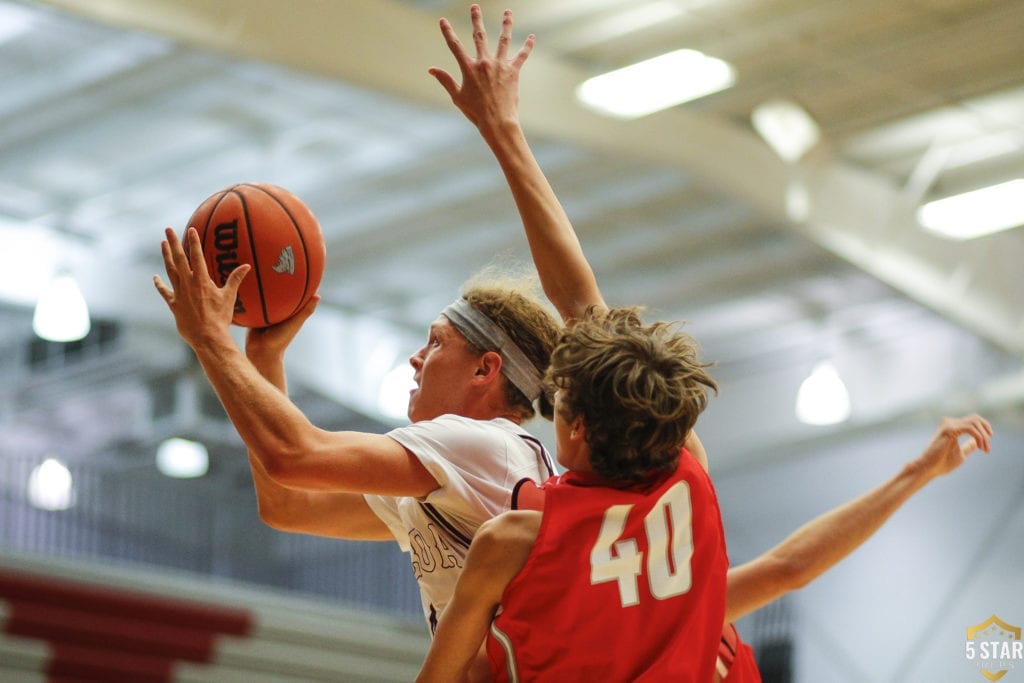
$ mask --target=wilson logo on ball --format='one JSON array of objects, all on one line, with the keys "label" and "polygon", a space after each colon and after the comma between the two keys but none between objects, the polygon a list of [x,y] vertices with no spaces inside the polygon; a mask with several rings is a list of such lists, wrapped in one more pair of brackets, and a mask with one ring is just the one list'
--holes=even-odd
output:
[{"label": "wilson logo on ball", "polygon": [[[231,272],[240,265],[238,258],[238,220],[233,220],[217,225],[214,229],[214,257],[216,265],[216,273],[219,284],[223,286]],[[236,299],[234,309],[234,316],[245,314],[246,310],[240,294]]]}]

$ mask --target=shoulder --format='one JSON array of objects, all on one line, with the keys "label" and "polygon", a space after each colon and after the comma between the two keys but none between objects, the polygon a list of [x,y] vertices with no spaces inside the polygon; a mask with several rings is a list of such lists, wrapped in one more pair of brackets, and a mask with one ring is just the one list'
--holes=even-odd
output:
[{"label": "shoulder", "polygon": [[468,418],[456,415],[443,415],[433,419],[417,422],[391,430],[387,435],[407,447],[429,445],[436,448],[457,449],[464,447],[480,448],[482,444],[490,444],[489,448],[493,448],[498,444],[507,442],[516,435],[498,420],[485,421]]},{"label": "shoulder", "polygon": [[502,514],[487,521],[481,526],[474,540],[474,546],[478,541],[484,546],[494,550],[509,550],[513,548],[532,547],[537,537],[543,516],[541,512],[532,510],[514,510]]},{"label": "shoulder", "polygon": [[391,430],[390,434],[421,434],[434,433],[466,434],[479,437],[502,438],[514,437],[519,438],[519,434],[528,434],[523,429],[514,423],[504,419],[483,420],[470,418],[453,414],[446,414],[435,418],[412,423],[408,425]]}]

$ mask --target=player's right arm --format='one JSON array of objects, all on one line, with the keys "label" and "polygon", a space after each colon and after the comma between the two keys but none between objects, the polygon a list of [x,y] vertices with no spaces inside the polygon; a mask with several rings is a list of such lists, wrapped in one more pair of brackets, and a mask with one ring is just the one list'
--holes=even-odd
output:
[{"label": "player's right arm", "polygon": [[[850,554],[870,537],[915,493],[931,481],[958,468],[975,449],[990,452],[991,425],[979,415],[960,418],[943,418],[931,440],[919,456],[905,465],[893,478],[865,494],[812,520],[769,551],[749,562],[729,570],[727,577],[726,623],[734,621],[789,592],[803,587]],[[968,437],[964,443],[960,443],[961,437]]]},{"label": "player's right arm", "polygon": [[416,683],[448,683],[465,680],[470,668],[476,661],[503,593],[508,585],[525,564],[538,534],[542,513],[531,511],[511,511],[503,514],[484,523],[475,535],[451,600],[442,614],[422,670],[416,679]]},{"label": "player's right arm", "polygon": [[[250,267],[243,265],[231,273],[223,287],[217,285],[208,275],[197,231],[187,230],[188,256],[174,231],[168,228],[162,250],[170,287],[157,276],[153,282],[174,316],[179,333],[191,347],[234,426],[266,478],[287,489],[298,489],[312,493],[349,494],[373,494],[422,497],[439,487],[435,479],[412,453],[386,435],[355,432],[331,432],[315,427],[275,384],[263,377],[237,346],[228,331],[238,287]],[[335,495],[335,504],[348,506],[354,515],[362,515],[366,504],[358,501],[357,495]]]}]

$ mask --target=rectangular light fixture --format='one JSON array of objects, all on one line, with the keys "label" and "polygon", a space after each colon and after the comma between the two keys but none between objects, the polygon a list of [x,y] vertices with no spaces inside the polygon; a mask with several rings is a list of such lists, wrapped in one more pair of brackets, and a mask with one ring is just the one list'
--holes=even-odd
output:
[{"label": "rectangular light fixture", "polygon": [[625,119],[636,118],[726,89],[735,83],[735,69],[726,62],[695,50],[681,49],[588,79],[577,88],[576,95],[585,105],[602,113]]},{"label": "rectangular light fixture", "polygon": [[1024,225],[1024,177],[926,203],[917,210],[917,217],[923,228],[949,239],[966,240]]}]

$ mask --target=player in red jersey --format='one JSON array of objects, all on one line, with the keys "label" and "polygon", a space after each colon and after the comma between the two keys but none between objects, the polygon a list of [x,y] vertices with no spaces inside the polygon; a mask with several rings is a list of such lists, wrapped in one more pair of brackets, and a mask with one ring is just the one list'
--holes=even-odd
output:
[{"label": "player in red jersey", "polygon": [[731,683],[761,683],[761,677],[752,648],[746,643],[742,641],[734,625],[730,622],[725,626],[719,647],[713,683],[720,683],[728,678]]},{"label": "player in red jersey", "polygon": [[476,535],[452,601],[441,620],[420,681],[461,681],[489,628],[487,649],[495,681],[587,680],[708,682],[712,677],[725,606],[725,575],[728,563],[716,496],[704,466],[682,447],[715,384],[698,360],[694,341],[669,323],[642,324],[635,309],[613,309],[586,316],[562,333],[545,380],[554,391],[557,458],[569,471],[545,484],[544,512],[518,511],[486,523]]},{"label": "player in red jersey", "polygon": [[[506,177],[520,213],[536,267],[548,297],[568,324],[581,317],[588,308],[604,309],[605,303],[568,217],[530,151],[518,121],[518,73],[533,47],[533,36],[528,37],[522,49],[509,57],[512,17],[506,10],[497,49],[492,56],[478,6],[471,8],[476,58],[468,55],[446,20],[441,21],[442,32],[461,69],[461,84],[442,69],[430,69],[457,106],[478,129],[496,157]],[[760,557],[728,572],[727,618],[729,623],[778,597],[809,582],[858,547],[915,491],[930,479],[955,468],[975,445],[987,451],[991,429],[983,419],[976,416],[959,420],[945,419],[923,455],[890,481],[858,499],[818,518]],[[743,681],[759,680],[751,649],[740,641],[728,622],[722,636],[722,661],[732,665],[730,681],[736,681],[742,670],[750,673]],[[703,446],[692,431],[685,445],[707,467]],[[960,433],[972,436],[962,450],[954,444]]]},{"label": "player in red jersey", "polygon": [[[886,482],[805,524],[773,548],[751,561],[729,569],[727,576],[726,625],[719,646],[715,683],[728,679],[729,683],[757,683],[761,680],[752,649],[740,637],[732,623],[775,599],[805,586],[850,554],[881,528],[893,513],[929,482],[960,467],[974,450],[990,451],[991,427],[985,419],[975,415],[962,418],[944,418],[923,451]],[[525,479],[515,487],[512,509],[544,510],[547,488]]]}]

